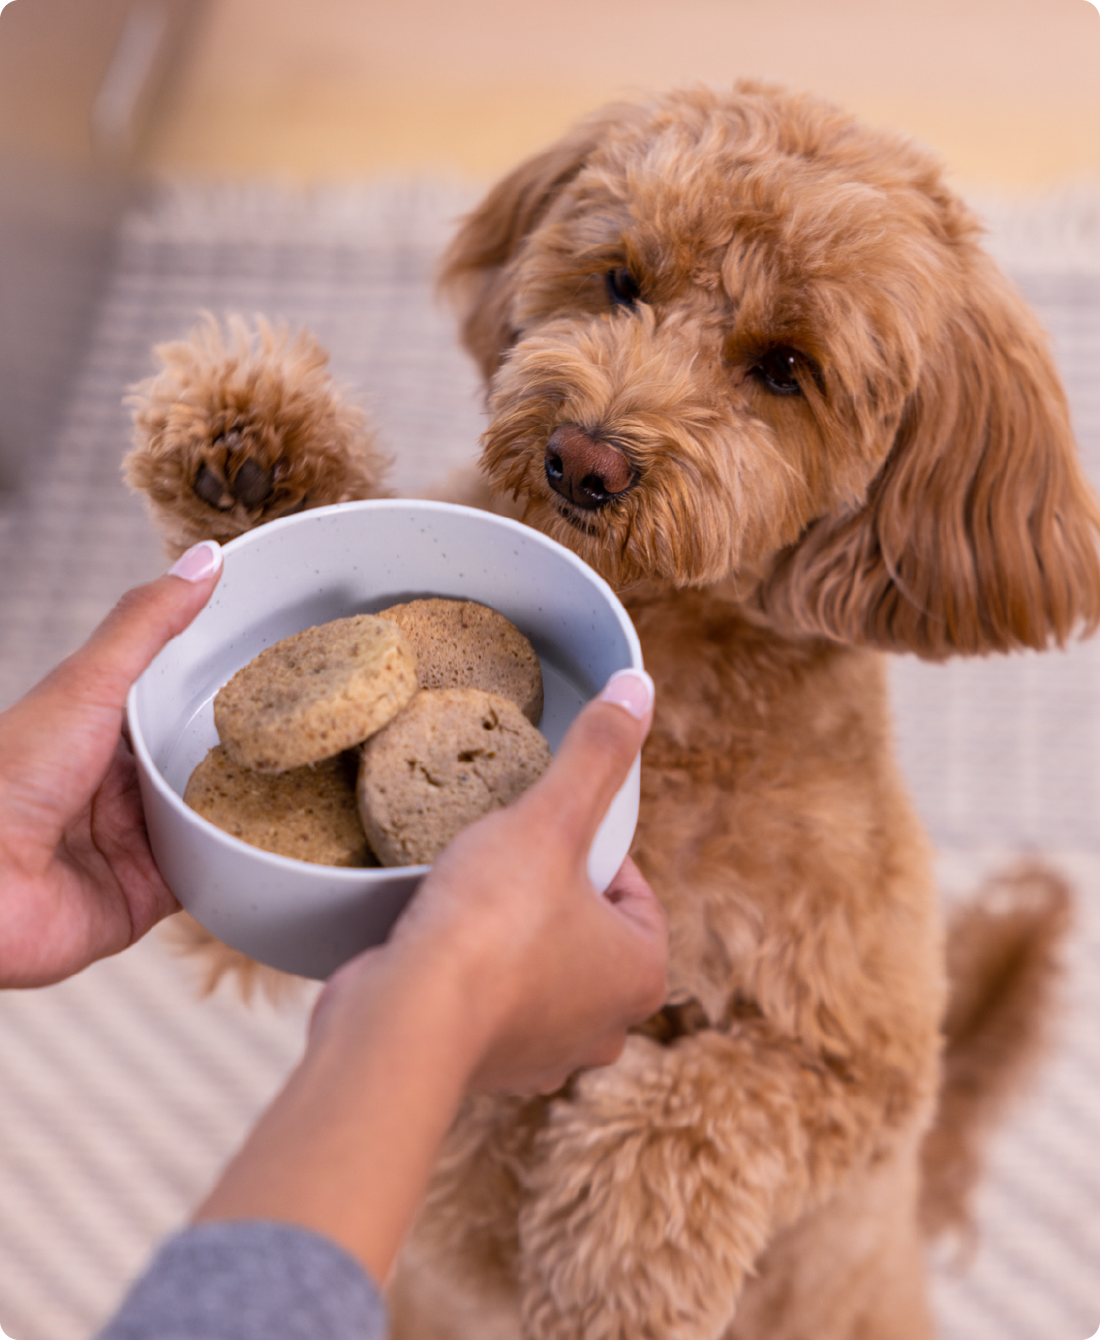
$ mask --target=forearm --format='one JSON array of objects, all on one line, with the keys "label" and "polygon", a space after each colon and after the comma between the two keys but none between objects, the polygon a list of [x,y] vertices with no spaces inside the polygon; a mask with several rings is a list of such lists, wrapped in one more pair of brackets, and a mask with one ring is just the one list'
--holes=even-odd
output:
[{"label": "forearm", "polygon": [[279,1096],[275,1099],[196,1216],[200,1220],[263,1218],[301,1225],[328,1236],[355,1256],[375,1279],[383,1282],[417,1210],[441,1142],[453,1118],[478,1055],[478,1045],[469,1028],[470,1011],[457,975],[390,957],[383,951],[369,980],[355,984],[353,997],[335,1002],[334,1012]]}]

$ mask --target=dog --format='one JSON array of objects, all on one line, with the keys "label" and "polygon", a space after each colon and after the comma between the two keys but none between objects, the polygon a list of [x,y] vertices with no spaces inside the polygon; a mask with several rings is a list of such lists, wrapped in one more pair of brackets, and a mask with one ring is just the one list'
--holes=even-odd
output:
[{"label": "dog", "polygon": [[[487,493],[462,495],[511,512],[574,550],[615,585],[633,617],[657,691],[634,855],[669,913],[670,999],[611,1066],[578,1074],[553,1096],[470,1098],[457,1121],[391,1289],[395,1336],[407,1340],[924,1340],[932,1334],[924,1277],[925,1232],[961,1222],[980,1160],[981,1135],[1037,1050],[1068,898],[1055,879],[1032,869],[1004,879],[963,914],[948,957],[928,846],[893,757],[884,652],[938,659],[1060,644],[1100,619],[1099,508],[1077,464],[1067,409],[1043,331],[980,246],[980,227],[927,153],[900,136],[867,128],[818,98],[747,82],[724,94],[696,88],[602,110],[506,176],[463,223],[444,260],[443,284],[459,307],[464,341],[485,377],[489,420],[480,463]],[[163,371],[138,389],[128,473],[175,551],[202,537],[225,539],[277,514],[383,491],[382,459],[363,422],[347,409],[309,337],[209,325],[192,340],[162,349]]]}]

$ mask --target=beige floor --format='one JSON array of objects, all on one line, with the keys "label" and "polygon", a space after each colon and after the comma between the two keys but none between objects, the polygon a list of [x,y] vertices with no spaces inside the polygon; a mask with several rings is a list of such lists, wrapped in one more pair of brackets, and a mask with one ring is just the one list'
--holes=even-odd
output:
[{"label": "beige floor", "polygon": [[1069,179],[1100,179],[1100,13],[1090,0],[747,0],[556,0],[551,6],[526,0],[400,0],[211,0],[191,57],[144,159],[156,171],[317,179],[430,171],[478,177],[494,174],[550,138],[582,112],[613,96],[699,80],[720,86],[742,75],[774,79],[831,95],[877,123],[898,126],[939,149],[961,181],[994,187],[1034,188]]}]

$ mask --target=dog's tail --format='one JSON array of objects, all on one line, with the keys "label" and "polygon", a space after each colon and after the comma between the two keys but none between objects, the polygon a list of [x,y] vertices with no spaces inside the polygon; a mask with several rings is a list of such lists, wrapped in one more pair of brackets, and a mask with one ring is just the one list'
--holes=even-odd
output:
[{"label": "dog's tail", "polygon": [[943,1079],[937,1116],[923,1146],[922,1224],[929,1237],[953,1230],[964,1240],[971,1235],[971,1195],[981,1175],[985,1139],[1008,1104],[1030,1078],[1047,1039],[1060,972],[1059,957],[1071,921],[1071,895],[1067,882],[1045,867],[1029,863],[992,879],[949,920],[947,953],[949,998],[944,1027]]}]

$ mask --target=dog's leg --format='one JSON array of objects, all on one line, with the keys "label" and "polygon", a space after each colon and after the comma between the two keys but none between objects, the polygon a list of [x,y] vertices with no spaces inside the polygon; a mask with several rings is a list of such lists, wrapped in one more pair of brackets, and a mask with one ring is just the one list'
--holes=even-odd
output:
[{"label": "dog's leg", "polygon": [[578,1076],[570,1100],[555,1103],[529,1166],[519,1224],[523,1335],[531,1340],[718,1340],[732,1324],[743,1285],[777,1232],[827,1200],[853,1172],[889,1155],[901,1143],[913,1144],[931,1106],[935,1081],[934,1048],[921,1086],[884,1065],[831,1067],[760,1023],[723,1033],[708,1029],[664,1048],[647,1038],[633,1037],[618,1065]]},{"label": "dog's leg", "polygon": [[263,522],[310,507],[386,494],[382,484],[387,464],[361,411],[347,403],[327,369],[327,355],[306,332],[294,335],[260,321],[253,333],[239,318],[232,318],[225,334],[211,318],[185,340],[158,347],[162,370],[136,387],[129,400],[134,415],[134,448],[123,465],[126,481],[144,496],[171,556],[207,537],[224,542]]},{"label": "dog's leg", "polygon": [[203,997],[212,994],[224,979],[230,980],[243,1003],[250,1004],[258,993],[277,1006],[285,1000],[293,999],[305,984],[305,979],[272,968],[223,943],[185,912],[180,912],[163,923],[162,938],[193,964],[201,975],[198,990]]},{"label": "dog's leg", "polygon": [[873,1160],[815,1210],[778,1234],[756,1263],[739,1299],[735,1320],[721,1340],[932,1340],[936,1333],[928,1298],[925,1245],[913,1211],[920,1191],[919,1134],[914,1130],[888,1157]]},{"label": "dog's leg", "polygon": [[513,1298],[464,1289],[433,1264],[418,1265],[415,1251],[405,1250],[386,1294],[391,1317],[389,1340],[520,1340],[518,1309]]},{"label": "dog's leg", "polygon": [[523,1195],[520,1170],[532,1161],[534,1144],[553,1100],[480,1094],[467,1099],[443,1147],[416,1224],[403,1247],[389,1290],[393,1340],[520,1340],[517,1221]]}]

